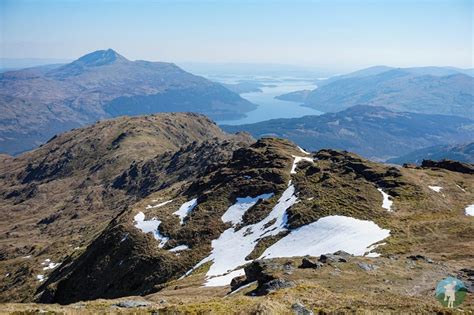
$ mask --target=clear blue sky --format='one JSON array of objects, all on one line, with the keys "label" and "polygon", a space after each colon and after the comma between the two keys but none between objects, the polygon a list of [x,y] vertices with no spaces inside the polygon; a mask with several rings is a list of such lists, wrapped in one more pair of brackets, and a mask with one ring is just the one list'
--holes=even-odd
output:
[{"label": "clear blue sky", "polygon": [[99,49],[112,48],[130,59],[158,60],[180,62],[187,61],[210,62],[242,62],[275,63],[343,68],[355,68],[379,64],[396,66],[441,65],[473,67],[473,0],[380,0],[274,1],[222,0],[218,1],[180,0],[148,0],[0,0],[0,53],[2,58],[61,58],[74,59],[88,52]]}]

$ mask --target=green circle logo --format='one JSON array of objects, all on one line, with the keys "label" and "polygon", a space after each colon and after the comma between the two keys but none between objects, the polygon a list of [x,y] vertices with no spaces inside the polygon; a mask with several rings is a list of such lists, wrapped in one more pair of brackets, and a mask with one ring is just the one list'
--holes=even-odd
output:
[{"label": "green circle logo", "polygon": [[454,308],[460,305],[464,300],[467,293],[467,289],[463,282],[456,278],[452,277],[448,277],[443,280],[439,282],[436,288],[436,294],[435,292],[436,297],[441,304],[446,307],[450,308]]}]

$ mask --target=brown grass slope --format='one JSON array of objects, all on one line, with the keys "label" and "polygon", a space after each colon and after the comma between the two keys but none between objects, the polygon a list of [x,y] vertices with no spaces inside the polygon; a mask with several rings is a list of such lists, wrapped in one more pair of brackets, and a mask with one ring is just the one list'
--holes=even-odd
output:
[{"label": "brown grass slope", "polygon": [[[30,279],[40,273],[42,261],[48,258],[55,262],[67,254],[73,253],[75,248],[84,246],[118,214],[139,198],[131,192],[114,187],[114,180],[133,166],[156,160],[164,169],[176,167],[172,154],[191,144],[190,155],[199,149],[198,143],[211,140],[218,146],[223,143],[222,150],[214,149],[214,160],[227,159],[229,146],[234,149],[247,144],[250,138],[244,136],[232,136],[225,134],[212,122],[204,116],[193,114],[163,114],[152,116],[130,118],[126,117],[98,123],[89,127],[75,130],[55,137],[42,147],[13,159],[8,159],[0,167],[0,214],[0,266],[4,274],[11,274],[1,284],[1,300],[31,300],[37,282]],[[152,184],[158,186],[182,180],[177,177],[169,178],[163,173]],[[179,169],[185,169],[188,165],[180,165]]]}]

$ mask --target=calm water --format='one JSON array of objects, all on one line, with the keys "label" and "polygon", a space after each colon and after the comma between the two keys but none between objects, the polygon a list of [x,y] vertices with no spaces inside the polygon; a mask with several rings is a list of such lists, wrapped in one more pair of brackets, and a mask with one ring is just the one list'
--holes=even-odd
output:
[{"label": "calm water", "polygon": [[[276,85],[276,87],[264,87],[260,89],[264,92],[241,93],[240,96],[259,106],[258,108],[250,112],[246,113],[247,117],[238,120],[218,121],[218,124],[238,125],[243,124],[254,123],[271,119],[282,118],[296,118],[308,115],[320,115],[322,112],[306,107],[301,106],[301,104],[293,102],[283,101],[274,98],[275,96],[299,90],[316,88],[311,79],[292,78],[284,77],[252,77],[251,80],[260,82],[266,84]],[[218,80],[224,83],[234,83],[240,79],[251,79],[247,77],[245,78],[240,77],[232,78]]]}]

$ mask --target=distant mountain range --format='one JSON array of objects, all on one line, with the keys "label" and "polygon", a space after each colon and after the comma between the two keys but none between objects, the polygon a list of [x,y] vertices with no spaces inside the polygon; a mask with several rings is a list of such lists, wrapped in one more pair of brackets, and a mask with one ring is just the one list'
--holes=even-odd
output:
[{"label": "distant mountain range", "polygon": [[415,75],[421,75],[444,76],[456,74],[463,74],[471,76],[474,76],[474,68],[466,69],[459,68],[453,67],[438,67],[434,66],[401,68],[379,65],[366,68],[345,74],[333,76],[327,79],[319,79],[315,81],[318,86],[322,86],[343,79],[354,78],[358,78],[381,74],[381,73],[393,70],[402,70],[405,72]]},{"label": "distant mountain range", "polygon": [[360,104],[365,104],[375,106],[382,106],[395,111],[404,111],[429,114],[438,114],[462,116],[474,119],[474,78],[472,69],[461,69],[446,67],[394,68],[383,66],[377,66],[347,74],[317,81],[318,88],[309,93],[302,91],[297,91],[279,96],[278,99],[296,99],[308,106],[324,112],[336,112]]},{"label": "distant mountain range", "polygon": [[69,64],[37,67],[0,74],[0,152],[13,154],[34,148],[57,133],[105,118],[126,115],[138,115],[159,112],[196,112],[205,114],[214,119],[234,119],[257,107],[221,85],[191,74],[170,63],[141,61],[131,61],[110,49],[90,53]]},{"label": "distant mountain range", "polygon": [[474,163],[474,142],[466,144],[452,145],[446,145],[432,146],[427,148],[419,149],[399,157],[387,160],[387,162],[397,164],[412,163],[421,164],[423,160],[429,159],[438,161],[445,159],[460,161],[461,162]]},{"label": "distant mountain range", "polygon": [[233,126],[220,126],[225,130],[231,132],[246,131],[258,138],[268,136],[286,138],[291,140],[304,148],[312,151],[327,148],[331,148],[352,151],[374,160],[384,160],[406,154],[419,148],[449,143],[465,143],[474,139],[474,121],[470,119],[461,117],[441,115],[433,115],[403,112],[394,112],[383,107],[363,105],[358,105],[337,113],[329,113],[318,116],[308,116],[290,119],[276,119],[252,124]]}]

